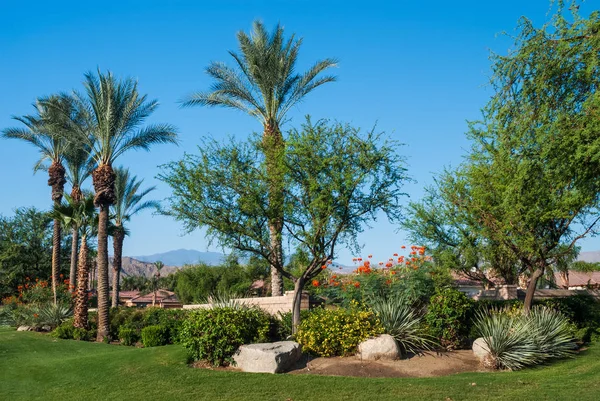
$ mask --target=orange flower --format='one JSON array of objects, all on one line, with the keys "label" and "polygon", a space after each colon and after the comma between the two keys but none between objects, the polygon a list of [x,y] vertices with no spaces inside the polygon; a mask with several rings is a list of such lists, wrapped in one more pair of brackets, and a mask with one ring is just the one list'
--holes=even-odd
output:
[{"label": "orange flower", "polygon": [[360,283],[359,282],[355,282],[354,285],[355,288],[359,288],[360,287]]},{"label": "orange flower", "polygon": [[62,278],[64,277],[63,274],[60,274],[59,277]]},{"label": "orange flower", "polygon": [[362,258],[357,258],[357,259],[359,262],[362,261]]},{"label": "orange flower", "polygon": [[394,253],[393,256],[396,257],[398,256],[398,253]]},{"label": "orange flower", "polygon": [[392,281],[388,279],[387,281],[386,279],[386,284],[389,285],[393,282]]},{"label": "orange flower", "polygon": [[320,285],[320,284],[319,280],[316,280],[316,279],[312,281],[312,285],[315,287],[319,287]]},{"label": "orange flower", "polygon": [[38,318],[40,316],[36,313],[34,313],[33,316],[34,318]]},{"label": "orange flower", "polygon": [[379,262],[379,265],[382,266],[384,265],[384,262]]},{"label": "orange flower", "polygon": [[393,275],[397,274],[396,273],[396,271],[391,271],[390,273]]},{"label": "orange flower", "polygon": [[369,261],[365,261],[364,264],[364,266],[369,267],[370,266],[370,262]]},{"label": "orange flower", "polygon": [[368,258],[372,258],[372,254],[370,254],[369,253]]},{"label": "orange flower", "polygon": [[402,244],[401,249],[405,249],[407,247],[403,245]]},{"label": "orange flower", "polygon": [[325,269],[328,267],[326,265],[322,265],[321,268],[321,269]]},{"label": "orange flower", "polygon": [[333,263],[332,260],[328,260],[327,263],[329,265],[331,265]]},{"label": "orange flower", "polygon": [[385,267],[390,268],[392,267],[392,263],[388,262],[389,263],[386,263]]}]

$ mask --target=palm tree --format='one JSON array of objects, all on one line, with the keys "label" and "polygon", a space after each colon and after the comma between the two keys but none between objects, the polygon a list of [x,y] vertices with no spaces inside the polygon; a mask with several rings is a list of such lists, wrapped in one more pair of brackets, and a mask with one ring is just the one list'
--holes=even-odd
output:
[{"label": "palm tree", "polygon": [[113,238],[114,253],[113,260],[113,283],[112,306],[116,307],[119,303],[120,273],[122,266],[122,254],[124,238],[128,233],[125,223],[129,221],[133,216],[142,211],[148,209],[159,209],[159,202],[152,200],[143,200],[148,194],[156,189],[155,186],[142,190],[140,188],[144,180],[138,180],[136,176],[130,176],[129,170],[120,166],[115,171],[115,202],[111,207],[111,217],[112,223],[110,232]]},{"label": "palm tree", "polygon": [[280,128],[288,111],[314,89],[324,84],[336,80],[334,76],[318,76],[325,70],[336,65],[336,59],[326,59],[317,62],[303,74],[297,74],[294,69],[302,39],[295,40],[294,34],[286,40],[283,34],[283,28],[279,24],[271,35],[261,22],[255,20],[250,36],[240,31],[237,36],[241,53],[229,52],[235,62],[235,68],[229,67],[223,63],[217,62],[210,64],[206,71],[215,81],[210,91],[192,94],[183,103],[184,107],[197,105],[229,107],[240,110],[258,119],[263,124],[263,145],[269,182],[269,226],[271,241],[271,262],[272,296],[282,295],[282,281],[277,269],[283,267],[283,256],[281,238],[283,226],[283,193],[282,156],[284,149],[284,141]]},{"label": "palm tree", "polygon": [[156,302],[156,297],[158,281],[160,278],[160,270],[164,267],[164,263],[161,261],[156,261],[154,264],[157,270],[153,278],[153,306],[155,306]]},{"label": "palm tree", "polygon": [[90,194],[86,196],[84,195],[77,201],[66,194],[65,197],[68,203],[55,206],[53,212],[54,216],[62,218],[65,223],[70,226],[77,227],[81,234],[81,240],[78,259],[77,284],[74,313],[74,327],[84,328],[88,329],[88,286],[89,268],[90,264],[88,258],[90,250],[88,244],[89,239],[97,234],[98,215],[95,209],[93,195]]},{"label": "palm tree", "polygon": [[[153,124],[142,127],[145,121],[156,109],[159,103],[155,100],[148,100],[146,95],[140,95],[136,81],[132,79],[117,79],[111,72],[103,73],[98,70],[97,75],[90,73],[85,74],[84,94],[75,93],[71,96],[65,96],[74,100],[78,107],[87,118],[87,129],[80,131],[71,139],[88,146],[91,157],[97,166],[92,173],[92,179],[95,192],[94,205],[99,208],[98,243],[97,249],[98,287],[98,328],[97,341],[102,341],[109,335],[109,290],[108,267],[108,236],[109,208],[115,201],[115,173],[112,166],[117,158],[129,150],[141,149],[149,150],[152,145],[166,143],[177,143],[176,129],[170,124]],[[79,125],[73,124],[74,131]]]},{"label": "palm tree", "polygon": [[[13,118],[21,123],[26,127],[18,128],[8,128],[2,131],[3,137],[24,140],[39,149],[40,157],[34,166],[34,172],[41,170],[47,171],[49,176],[48,184],[52,189],[51,197],[55,206],[59,206],[62,198],[66,181],[65,176],[65,169],[63,165],[64,158],[68,147],[68,143],[62,133],[66,125],[63,113],[57,110],[64,110],[67,114],[72,112],[65,101],[59,96],[50,96],[43,103],[40,99],[33,105],[36,109],[34,115],[27,115]],[[61,225],[59,219],[54,219],[53,226],[52,269],[51,277],[55,305],[57,300],[57,285],[60,272]]]},{"label": "palm tree", "polygon": [[[70,146],[65,156],[66,174],[67,181],[72,185],[70,197],[75,204],[80,203],[83,199],[82,186],[84,182],[91,174],[95,166],[94,162],[89,156],[89,149],[82,145],[80,146]],[[69,283],[70,290],[74,291],[76,283],[78,260],[79,228],[74,219],[71,225],[72,238]]]}]

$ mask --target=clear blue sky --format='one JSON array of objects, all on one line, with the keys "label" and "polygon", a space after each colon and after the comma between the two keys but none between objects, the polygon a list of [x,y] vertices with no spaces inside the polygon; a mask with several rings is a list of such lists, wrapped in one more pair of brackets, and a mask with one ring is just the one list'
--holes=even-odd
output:
[{"label": "clear blue sky", "polygon": [[[10,116],[30,113],[36,97],[81,87],[84,72],[98,68],[112,70],[116,75],[137,77],[142,92],[160,101],[161,105],[150,121],[175,123],[181,134],[181,146],[157,146],[150,152],[129,153],[118,161],[156,187],[155,198],[162,199],[169,196],[169,189],[155,178],[160,164],[179,159],[184,151],[193,152],[201,136],[208,135],[223,139],[232,134],[240,139],[261,128],[258,122],[236,111],[210,108],[179,109],[177,101],[190,92],[208,88],[210,81],[203,71],[210,61],[230,61],[227,51],[237,48],[235,32],[250,29],[253,20],[260,19],[270,28],[280,21],[288,34],[295,33],[304,39],[300,57],[300,69],[325,56],[340,59],[336,73],[340,80],[316,90],[290,114],[292,119],[284,129],[300,123],[305,113],[317,118],[327,117],[367,128],[377,122],[379,128],[406,144],[403,150],[408,159],[409,174],[418,182],[405,187],[411,199],[419,199],[423,189],[444,166],[457,165],[468,146],[464,136],[467,120],[477,118],[490,93],[486,85],[490,70],[489,50],[505,53],[511,42],[498,34],[503,31],[513,32],[519,17],[525,15],[539,24],[545,20],[549,5],[548,0],[460,1],[220,1],[139,1],[71,2],[3,0],[0,4],[0,128],[15,125]],[[16,141],[0,140],[0,214],[9,215],[19,206],[50,207],[50,190],[45,173],[32,174],[32,166],[37,157],[35,149]],[[212,250],[201,232],[183,236],[179,224],[167,218],[148,214],[137,215],[130,224],[132,235],[125,243],[125,255],[145,255],[181,248]],[[372,253],[378,258],[385,258],[405,243],[404,235],[383,218],[359,237],[366,253]],[[594,239],[583,242],[584,250],[600,249],[600,241]],[[348,262],[352,255],[346,251],[340,251],[340,262]],[[594,5],[589,1],[580,9],[586,15]]]}]

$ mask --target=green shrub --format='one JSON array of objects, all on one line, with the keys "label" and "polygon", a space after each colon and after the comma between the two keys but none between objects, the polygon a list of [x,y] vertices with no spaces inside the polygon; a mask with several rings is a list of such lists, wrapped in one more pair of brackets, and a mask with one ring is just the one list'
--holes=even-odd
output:
[{"label": "green shrub", "polygon": [[134,345],[139,340],[139,336],[138,331],[134,328],[126,326],[121,326],[118,333],[118,337],[121,343],[122,344],[128,346]]},{"label": "green shrub", "polygon": [[[279,319],[275,323],[275,338],[279,340],[285,340],[291,337],[292,333],[292,312],[288,312],[284,313],[279,312]],[[301,310],[300,315],[301,321],[307,318],[310,314],[310,310]]]},{"label": "green shrub", "polygon": [[557,311],[541,306],[534,306],[527,316],[504,313],[500,311],[479,311],[475,320],[476,329],[491,352],[483,362],[486,366],[498,369],[518,370],[524,367],[542,363],[550,359],[566,357],[572,354],[575,346],[572,336],[572,331],[569,320]]},{"label": "green shrub", "polygon": [[406,300],[398,296],[392,296],[390,297],[377,297],[372,299],[369,303],[373,311],[379,319],[386,333],[394,337],[400,347],[402,354],[405,355],[409,352],[417,355],[423,351],[434,349],[435,343],[431,337],[426,333],[423,327],[422,317]]},{"label": "green shrub", "polygon": [[370,337],[375,336],[384,332],[383,328],[373,312],[360,309],[353,305],[349,308],[326,309],[318,308],[312,311],[308,317],[301,321],[296,337],[296,341],[303,345],[303,350],[321,356],[344,356],[354,354],[359,343]]},{"label": "green shrub", "polygon": [[73,339],[74,337],[74,331],[73,322],[72,320],[68,320],[56,327],[56,329],[52,331],[51,335],[56,338],[63,339]]},{"label": "green shrub", "polygon": [[38,315],[38,323],[41,325],[48,325],[52,327],[56,327],[60,325],[72,316],[72,310],[69,304],[63,303],[48,303],[39,307],[36,314]]},{"label": "green shrub", "polygon": [[88,341],[92,339],[95,339],[95,337],[91,337],[89,331],[83,328],[74,328],[73,331],[73,339],[76,340],[84,341]]},{"label": "green shrub", "polygon": [[232,362],[231,358],[240,345],[267,341],[271,327],[271,317],[265,312],[257,308],[239,307],[235,308],[229,307],[196,310],[189,313],[183,322],[180,334],[181,343],[188,351],[191,360],[205,360],[215,365],[221,365]]},{"label": "green shrub", "polygon": [[141,337],[142,343],[145,347],[150,347],[166,345],[168,342],[168,335],[167,330],[164,326],[158,325],[154,325],[152,326],[148,326],[142,329],[141,333]]},{"label": "green shrub", "polygon": [[[152,307],[151,308],[147,308],[143,315],[143,327],[151,325],[160,325],[166,328],[167,332],[167,343],[179,343],[179,333],[185,318],[189,312],[181,309],[167,309]],[[128,323],[135,326],[135,322]]]},{"label": "green shrub", "polygon": [[439,343],[444,347],[448,349],[453,349],[458,348],[464,345],[468,342],[470,327],[470,319],[473,312],[474,303],[465,294],[455,289],[449,288],[439,289],[431,298],[426,315],[425,320],[432,336],[438,339]]}]

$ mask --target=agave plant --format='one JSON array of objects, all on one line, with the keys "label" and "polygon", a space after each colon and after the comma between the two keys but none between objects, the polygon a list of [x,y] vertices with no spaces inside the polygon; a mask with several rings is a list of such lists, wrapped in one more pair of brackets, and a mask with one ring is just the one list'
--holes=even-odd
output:
[{"label": "agave plant", "polygon": [[397,296],[386,297],[384,296],[375,296],[370,301],[370,306],[379,319],[386,333],[394,337],[400,347],[403,357],[408,353],[418,354],[434,348],[435,342],[423,331],[422,317],[403,297]]},{"label": "agave plant", "polygon": [[207,296],[203,303],[209,304],[211,308],[223,308],[225,307],[235,309],[241,309],[247,306],[241,302],[237,299],[241,296],[233,291],[221,291],[223,290],[214,292]]},{"label": "agave plant", "polygon": [[43,325],[47,325],[53,327],[57,327],[66,320],[72,317],[73,313],[72,309],[69,305],[65,304],[57,304],[49,303],[40,307],[39,308],[37,313],[39,316],[39,324]]},{"label": "agave plant", "polygon": [[511,315],[508,310],[493,310],[489,312],[479,311],[476,317],[475,329],[483,339],[489,350],[489,354],[483,362],[485,366],[497,369],[517,370],[542,363],[550,359],[565,357],[573,354],[575,346],[567,317],[558,312],[549,308],[539,306],[531,309],[529,315]]}]

